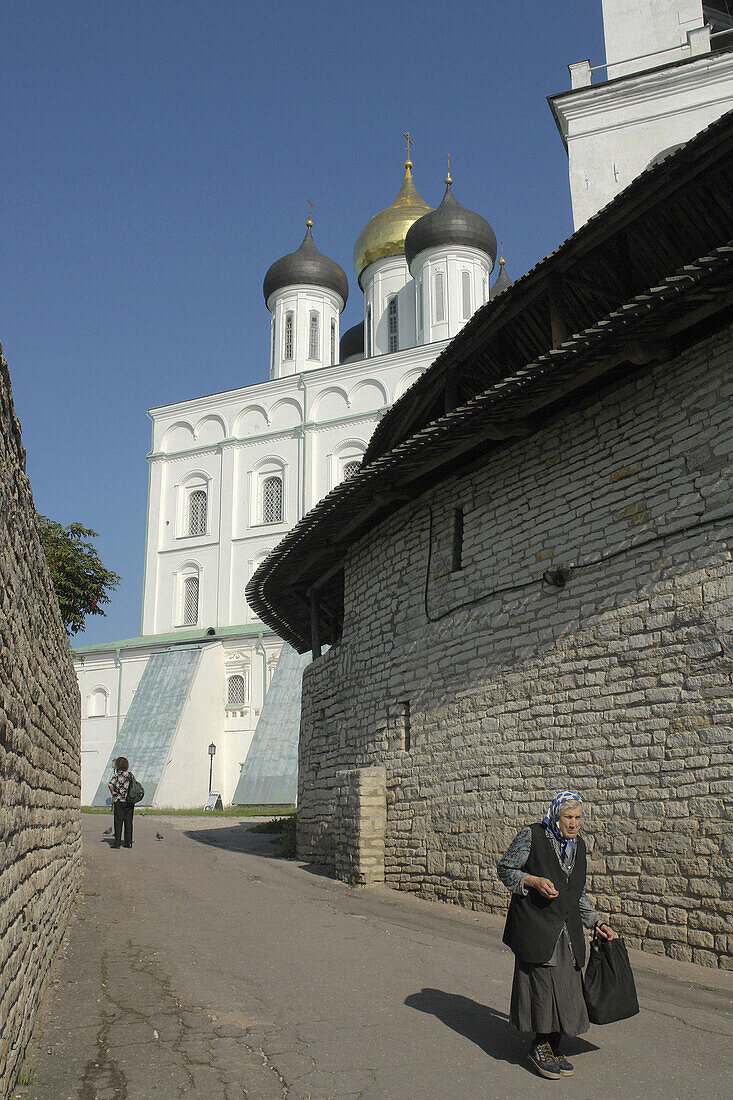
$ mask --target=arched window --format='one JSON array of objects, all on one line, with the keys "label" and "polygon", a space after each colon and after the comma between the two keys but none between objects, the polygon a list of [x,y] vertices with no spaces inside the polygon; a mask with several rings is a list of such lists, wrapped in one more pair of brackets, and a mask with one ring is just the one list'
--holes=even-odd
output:
[{"label": "arched window", "polygon": [[330,326],[330,365],[335,365],[336,361],[336,320],[332,318]]},{"label": "arched window", "polygon": [[294,316],[292,311],[286,313],[285,317],[284,334],[284,343],[283,358],[286,360],[293,360],[293,354]]},{"label": "arched window", "polygon": [[188,502],[188,535],[201,535],[206,534],[207,520],[207,493],[205,489],[196,489],[189,493]]},{"label": "arched window", "polygon": [[281,476],[269,476],[263,481],[262,496],[262,523],[268,523],[282,522],[283,517],[283,484]]},{"label": "arched window", "polygon": [[442,272],[436,272],[433,279],[434,299],[434,320],[436,323],[443,322],[445,318],[444,276]]},{"label": "arched window", "polygon": [[274,371],[275,361],[275,321],[273,317],[271,324],[271,372]]},{"label": "arched window", "polygon": [[351,460],[346,462],[343,468],[343,476],[344,480],[352,477],[359,471],[361,463],[357,460]]},{"label": "arched window", "polygon": [[99,687],[90,693],[88,700],[88,717],[107,716],[108,695],[106,689]]},{"label": "arched window", "polygon": [[183,592],[183,608],[182,621],[183,625],[196,625],[198,621],[199,603],[199,579],[198,575],[184,577]]},{"label": "arched window", "polygon": [[230,675],[227,682],[227,706],[232,708],[244,706],[246,700],[245,685],[245,679],[243,675],[239,674]]},{"label": "arched window", "polygon": [[372,308],[370,303],[367,307],[366,318],[366,357],[369,358],[372,356]]},{"label": "arched window", "polygon": [[388,352],[394,352],[399,350],[398,323],[398,302],[395,294],[388,300]]},{"label": "arched window", "polygon": [[463,270],[461,275],[462,287],[462,303],[463,319],[469,319],[471,316],[471,293],[470,274],[468,270]]},{"label": "arched window", "polygon": [[310,359],[320,359],[320,314],[316,311],[311,311],[309,321],[309,352],[308,354]]},{"label": "arched window", "polygon": [[423,328],[423,293],[422,280],[420,280],[417,285],[417,322],[418,332],[422,332]]}]

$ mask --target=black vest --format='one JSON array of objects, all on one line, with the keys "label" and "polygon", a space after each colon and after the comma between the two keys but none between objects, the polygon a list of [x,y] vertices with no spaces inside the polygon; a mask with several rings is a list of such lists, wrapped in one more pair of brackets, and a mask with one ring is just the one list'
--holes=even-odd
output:
[{"label": "black vest", "polygon": [[577,850],[573,869],[569,876],[562,869],[555,851],[542,824],[531,824],[532,841],[531,850],[523,871],[534,876],[551,879],[559,894],[555,899],[546,899],[534,888],[528,889],[528,895],[512,894],[503,939],[520,960],[526,963],[542,965],[550,960],[564,924],[567,924],[574,956],[578,966],[583,967],[586,955],[585,940],[579,906],[579,900],[585,888],[586,872],[586,849],[582,837],[576,838]]}]

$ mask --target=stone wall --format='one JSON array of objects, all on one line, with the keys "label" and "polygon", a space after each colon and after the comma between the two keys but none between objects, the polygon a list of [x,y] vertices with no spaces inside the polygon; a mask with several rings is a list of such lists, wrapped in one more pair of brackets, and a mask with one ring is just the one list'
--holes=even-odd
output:
[{"label": "stone wall", "polygon": [[383,884],[385,879],[386,795],[386,770],[382,765],[348,770],[338,774],[337,780],[333,830],[334,871],[337,878],[353,885],[370,885]]},{"label": "stone wall", "polygon": [[[703,964],[733,968],[733,690],[733,569],[731,561],[733,494],[733,383],[730,329],[706,340],[675,360],[608,383],[551,418],[541,432],[490,454],[470,471],[451,476],[368,534],[350,551],[346,564],[343,640],[305,670],[300,753],[299,850],[302,857],[335,865],[334,816],[340,769],[383,764],[387,772],[386,882],[392,886],[479,909],[504,912],[508,897],[496,878],[495,863],[521,825],[539,819],[556,790],[575,787],[585,800],[590,895],[634,946]],[[456,508],[463,508],[463,568],[452,572]],[[543,570],[574,567],[564,589],[542,582]]]},{"label": "stone wall", "polygon": [[81,860],[80,799],[80,706],[71,652],[62,624],[35,521],[35,512],[18,422],[14,412],[7,364],[0,354],[0,807],[0,847],[0,1096],[4,1097],[15,1081],[32,1028],[43,982],[64,930],[79,883]]}]

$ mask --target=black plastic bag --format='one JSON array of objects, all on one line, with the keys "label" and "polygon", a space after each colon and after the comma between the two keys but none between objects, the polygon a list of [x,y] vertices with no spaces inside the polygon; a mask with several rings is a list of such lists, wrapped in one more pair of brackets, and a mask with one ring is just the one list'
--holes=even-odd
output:
[{"label": "black plastic bag", "polygon": [[583,981],[583,989],[590,1022],[598,1024],[607,1024],[628,1018],[639,1013],[639,1008],[635,985],[626,947],[621,937],[608,941],[596,935],[592,941],[590,955]]}]

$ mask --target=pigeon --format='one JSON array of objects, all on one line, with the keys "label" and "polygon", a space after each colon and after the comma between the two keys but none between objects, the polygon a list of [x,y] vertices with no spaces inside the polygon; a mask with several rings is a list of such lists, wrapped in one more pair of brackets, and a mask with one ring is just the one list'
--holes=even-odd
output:
[{"label": "pigeon", "polygon": [[106,836],[112,835],[113,831],[113,827],[109,827],[104,833],[105,837]]},{"label": "pigeon", "polygon": [[158,840],[160,840],[164,839],[162,834],[161,834],[158,832],[156,832],[155,838]]}]

